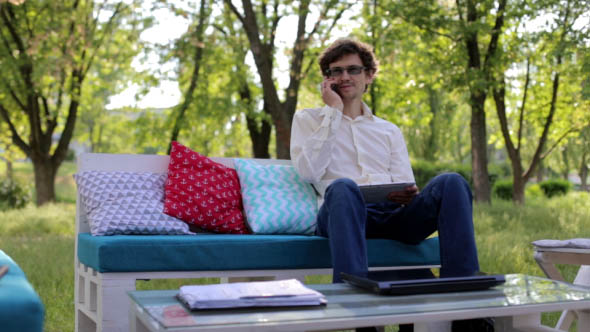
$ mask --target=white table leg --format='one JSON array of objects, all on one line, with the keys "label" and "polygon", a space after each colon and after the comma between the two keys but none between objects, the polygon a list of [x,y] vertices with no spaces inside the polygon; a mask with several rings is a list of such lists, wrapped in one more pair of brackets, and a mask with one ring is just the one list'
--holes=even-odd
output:
[{"label": "white table leg", "polygon": [[135,302],[131,300],[131,306],[129,309],[129,331],[132,332],[150,332],[150,331],[146,326],[139,318],[137,314],[137,310],[142,310]]},{"label": "white table leg", "polygon": [[[511,317],[496,317],[495,322],[496,320],[495,331],[498,332],[559,332],[560,330],[542,325],[540,323],[541,313],[534,313],[532,314],[522,315]],[[588,331],[585,329],[580,329],[580,325],[578,325],[578,331]]]},{"label": "white table leg", "polygon": [[584,310],[582,311],[577,311],[578,319],[577,330],[580,331],[590,331],[590,310]]}]

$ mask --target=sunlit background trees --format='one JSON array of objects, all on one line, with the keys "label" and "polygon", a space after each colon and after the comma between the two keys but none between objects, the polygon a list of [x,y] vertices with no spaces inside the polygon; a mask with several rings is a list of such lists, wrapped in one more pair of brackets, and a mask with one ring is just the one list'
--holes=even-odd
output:
[{"label": "sunlit background trees", "polygon": [[[518,1],[514,0],[415,1],[241,0],[152,1],[30,0],[22,1],[0,1],[0,154],[8,172],[15,160],[29,160],[34,166],[37,205],[55,200],[55,174],[74,146],[86,151],[117,153],[166,153],[171,140],[177,140],[208,156],[289,158],[290,123],[296,109],[320,105],[318,85],[321,80],[317,58],[321,50],[338,37],[351,36],[372,45],[380,61],[380,72],[364,99],[377,115],[398,124],[404,133],[417,173],[427,169],[462,169],[471,180],[477,201],[490,202],[494,181],[503,178],[510,179],[514,202],[524,203],[526,184],[553,177],[579,176],[582,189],[587,190],[590,137],[590,2],[567,0]],[[130,86],[136,86],[138,100],[166,80],[177,83],[180,96],[171,107],[140,107],[132,101],[128,106],[112,107],[112,99]],[[163,25],[176,29],[176,37],[160,44],[146,38],[145,32]]]}]

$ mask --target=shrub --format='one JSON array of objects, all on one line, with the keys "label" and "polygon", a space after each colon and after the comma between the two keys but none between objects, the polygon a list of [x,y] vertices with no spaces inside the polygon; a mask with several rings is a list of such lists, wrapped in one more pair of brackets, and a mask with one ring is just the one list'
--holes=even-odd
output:
[{"label": "shrub", "polygon": [[560,195],[565,195],[571,189],[572,185],[569,181],[560,179],[551,179],[539,183],[540,186],[545,196],[549,198]]},{"label": "shrub", "polygon": [[505,200],[512,200],[513,198],[513,181],[511,180],[498,180],[494,183],[492,191],[494,195],[499,198]]},{"label": "shrub", "polygon": [[539,184],[530,184],[532,185],[526,187],[525,192],[525,197],[535,198],[542,197],[544,196],[543,192]]},{"label": "shrub", "polygon": [[[471,165],[467,164],[439,163],[422,160],[412,160],[412,166],[417,185],[422,188],[434,177],[442,173],[450,172],[454,172],[459,174],[465,178],[469,184],[473,187],[472,174]],[[489,173],[490,184],[492,185],[498,177],[510,175],[508,174],[504,174],[504,169],[499,166],[495,167],[490,167],[488,171]]]},{"label": "shrub", "polygon": [[68,149],[67,155],[66,156],[65,161],[75,161],[76,157],[76,152],[72,149]]},{"label": "shrub", "polygon": [[10,179],[0,179],[0,210],[5,210],[18,208],[22,208],[27,205],[31,198],[29,190],[20,184]]}]

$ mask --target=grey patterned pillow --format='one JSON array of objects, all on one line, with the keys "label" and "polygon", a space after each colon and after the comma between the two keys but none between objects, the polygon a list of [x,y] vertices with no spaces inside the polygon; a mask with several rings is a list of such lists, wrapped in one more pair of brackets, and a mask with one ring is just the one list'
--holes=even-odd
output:
[{"label": "grey patterned pillow", "polygon": [[186,234],[193,234],[186,223],[163,213],[164,197],[164,187],[167,177],[167,173],[131,172],[117,171],[113,172],[95,171],[85,171],[74,175],[82,205],[86,213],[92,235],[139,234],[165,234],[169,235]]}]

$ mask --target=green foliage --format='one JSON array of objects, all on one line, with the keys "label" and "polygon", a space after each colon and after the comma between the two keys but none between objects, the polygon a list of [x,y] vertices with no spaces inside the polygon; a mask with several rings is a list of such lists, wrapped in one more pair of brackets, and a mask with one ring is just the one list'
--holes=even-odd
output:
[{"label": "green foliage", "polygon": [[530,185],[525,188],[525,197],[530,198],[537,199],[543,197],[543,192],[540,186],[540,185],[535,183]]},{"label": "green foliage", "polygon": [[513,181],[511,180],[499,180],[494,183],[492,191],[494,195],[495,196],[503,200],[512,200],[513,198]]},{"label": "green foliage", "polygon": [[[4,251],[17,261],[40,296],[46,308],[45,332],[74,331],[74,265],[72,264],[74,252],[74,228],[75,208],[74,204],[50,204],[39,208],[30,206],[20,211],[0,212],[0,242]],[[474,204],[474,224],[481,270],[490,273],[522,273],[539,276],[545,276],[534,260],[530,242],[538,239],[559,238],[590,237],[587,221],[590,216],[590,194],[581,192],[574,192],[550,199],[542,197],[527,199],[527,206],[516,206],[510,201],[494,201],[492,205],[482,204]],[[176,279],[154,280],[147,282],[138,282],[137,289],[178,289],[180,285],[217,282],[217,279]],[[574,266],[558,266],[567,281],[572,281],[576,272]],[[559,314],[543,314],[542,324],[554,326],[559,318]],[[310,283],[330,283],[330,276],[310,276],[305,281]],[[395,331],[391,326],[387,331]]]},{"label": "green foliage", "polygon": [[[454,172],[459,174],[465,178],[473,186],[472,175],[472,170],[469,164],[446,163],[440,162],[433,162],[417,159],[412,160],[412,167],[417,185],[422,188],[434,177],[443,173]],[[489,166],[489,173],[490,183],[492,184],[499,178],[509,176],[509,171],[505,165],[493,164]]]},{"label": "green foliage", "polygon": [[546,197],[550,198],[567,194],[573,186],[569,181],[561,179],[550,179],[539,183],[540,186],[543,192]]},{"label": "green foliage", "polygon": [[19,209],[24,207],[30,202],[31,198],[30,190],[26,187],[18,182],[10,179],[0,179],[0,211],[4,210],[15,209]]},{"label": "green foliage", "polygon": [[427,161],[421,160],[413,160],[412,167],[417,184],[419,188],[423,188],[432,178],[440,174],[450,172],[454,172],[459,174],[465,178],[469,183],[472,183],[471,178],[471,168],[469,165],[461,164],[439,163],[435,163]]}]

